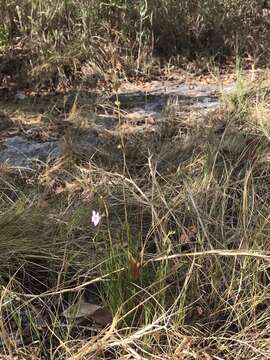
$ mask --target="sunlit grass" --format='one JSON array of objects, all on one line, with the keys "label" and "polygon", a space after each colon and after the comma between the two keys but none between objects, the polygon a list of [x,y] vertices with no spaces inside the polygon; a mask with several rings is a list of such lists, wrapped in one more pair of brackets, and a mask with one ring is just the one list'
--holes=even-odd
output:
[{"label": "sunlit grass", "polygon": [[[102,80],[113,84],[115,77],[126,78],[141,75],[147,76],[158,72],[165,59],[175,58],[169,63],[188,67],[190,60],[193,71],[201,73],[201,66],[207,69],[211,63],[224,64],[227,58],[232,59],[236,52],[252,61],[251,67],[255,70],[255,64],[267,62],[269,40],[266,35],[268,27],[268,17],[264,15],[267,5],[259,1],[246,2],[242,0],[232,1],[197,1],[193,2],[182,0],[143,0],[132,2],[122,0],[105,2],[101,1],[85,0],[79,2],[74,0],[52,3],[39,0],[19,2],[12,0],[8,3],[2,0],[0,4],[2,11],[0,18],[0,49],[7,58],[3,58],[3,75],[8,78],[16,73],[16,79],[20,84],[42,88],[67,89],[75,82],[93,88]],[[164,71],[169,76],[170,64]]]},{"label": "sunlit grass", "polygon": [[[71,140],[68,155],[63,152],[63,158],[53,165],[48,164],[35,172],[14,176],[7,168],[1,178],[0,241],[1,317],[0,328],[3,353],[28,359],[36,353],[38,358],[104,359],[110,353],[112,358],[181,359],[196,358],[268,358],[269,286],[269,158],[269,134],[264,115],[267,111],[268,95],[266,90],[243,87],[225,102],[222,108],[206,115],[197,114],[197,123],[189,116],[172,112],[167,118],[168,126],[157,125],[155,134],[146,132],[143,140],[140,134],[129,137],[116,133],[89,161],[76,147],[76,157],[72,156],[74,142],[79,134],[77,129],[70,129]],[[85,322],[67,321],[63,315],[63,310],[84,296],[90,302],[98,302],[109,307],[114,317],[113,323],[103,330],[89,320]],[[91,221],[93,210],[102,216],[96,224]],[[167,131],[170,121],[174,126],[174,131]],[[119,149],[122,138],[125,146]]]}]

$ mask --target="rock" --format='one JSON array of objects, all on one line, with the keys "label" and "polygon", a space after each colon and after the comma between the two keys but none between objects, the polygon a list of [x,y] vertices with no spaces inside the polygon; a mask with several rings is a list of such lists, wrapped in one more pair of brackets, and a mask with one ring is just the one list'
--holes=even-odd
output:
[{"label": "rock", "polygon": [[85,302],[84,299],[80,299],[77,303],[73,304],[65,310],[64,311],[62,315],[68,319],[74,319],[83,317],[87,317],[92,315],[98,310],[102,307],[101,306],[96,304],[90,303]]},{"label": "rock", "polygon": [[16,136],[4,139],[3,141],[0,141],[0,164],[5,163],[9,165],[18,167],[22,166],[27,167],[31,167],[35,163],[45,162],[51,159],[58,157],[60,154],[60,150],[59,146],[57,142],[50,141],[46,142],[39,142],[28,139],[22,136]]},{"label": "rock", "polygon": [[24,100],[26,97],[25,93],[20,91],[18,91],[15,96],[15,99],[18,100]]},{"label": "rock", "polygon": [[95,120],[95,124],[97,127],[97,128],[102,130],[103,129],[110,130],[114,128],[118,123],[118,120],[116,116],[103,114],[98,114],[100,115],[97,115]]},{"label": "rock", "polygon": [[[115,104],[118,100],[120,108],[129,114],[143,118],[149,116],[158,117],[168,106],[173,106],[173,108],[187,111],[198,110],[211,110],[219,107],[220,103],[218,96],[222,88],[218,85],[202,84],[190,85],[188,84],[167,82],[162,86],[153,88],[146,92],[140,91],[121,93],[112,96],[108,99]],[[222,89],[223,93],[229,93],[234,87],[233,83],[225,85]]]}]

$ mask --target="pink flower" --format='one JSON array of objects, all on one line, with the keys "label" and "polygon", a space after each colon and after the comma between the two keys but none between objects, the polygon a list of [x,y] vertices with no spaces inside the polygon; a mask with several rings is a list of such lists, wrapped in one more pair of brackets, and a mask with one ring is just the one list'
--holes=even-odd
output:
[{"label": "pink flower", "polygon": [[96,226],[99,224],[99,223],[101,219],[101,216],[98,211],[93,210],[92,212],[92,216],[91,221],[95,227]]}]

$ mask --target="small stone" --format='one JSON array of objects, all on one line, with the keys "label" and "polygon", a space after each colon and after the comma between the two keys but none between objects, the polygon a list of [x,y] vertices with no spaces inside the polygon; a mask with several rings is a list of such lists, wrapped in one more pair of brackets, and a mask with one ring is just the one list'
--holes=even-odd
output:
[{"label": "small stone", "polygon": [[26,96],[23,92],[17,92],[15,96],[15,99],[18,100],[23,100],[27,97]]}]

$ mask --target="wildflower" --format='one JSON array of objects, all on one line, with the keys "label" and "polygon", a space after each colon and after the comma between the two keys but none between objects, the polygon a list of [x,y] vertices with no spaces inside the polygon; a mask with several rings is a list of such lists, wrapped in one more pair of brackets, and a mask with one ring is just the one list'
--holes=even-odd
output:
[{"label": "wildflower", "polygon": [[94,225],[95,226],[97,226],[99,223],[101,219],[101,216],[98,211],[93,210],[92,212],[92,216],[91,221]]}]

